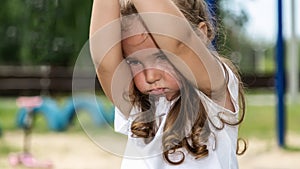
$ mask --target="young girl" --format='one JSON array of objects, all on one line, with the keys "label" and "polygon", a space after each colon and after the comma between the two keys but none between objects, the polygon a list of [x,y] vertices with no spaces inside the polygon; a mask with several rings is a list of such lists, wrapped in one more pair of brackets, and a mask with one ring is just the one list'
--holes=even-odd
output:
[{"label": "young girl", "polygon": [[[244,101],[241,83],[237,71],[229,61],[218,56],[216,51],[212,50],[210,42],[214,37],[214,31],[208,10],[204,0],[120,0],[94,0],[91,23],[90,46],[98,77],[105,93],[116,106],[115,115],[115,130],[129,136],[123,159],[122,168],[157,169],[181,168],[196,169],[202,168],[211,169],[238,169],[236,154],[243,153],[238,150],[238,125],[242,122],[244,115]],[[241,107],[241,115],[238,114]]]}]

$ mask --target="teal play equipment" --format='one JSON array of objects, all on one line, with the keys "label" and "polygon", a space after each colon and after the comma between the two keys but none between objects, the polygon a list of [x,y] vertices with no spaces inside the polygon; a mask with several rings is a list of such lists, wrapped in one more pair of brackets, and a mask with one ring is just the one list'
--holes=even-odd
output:
[{"label": "teal play equipment", "polygon": [[96,98],[96,101],[95,98],[87,96],[82,96],[80,97],[74,97],[73,100],[73,104],[75,109],[78,114],[82,112],[87,112],[91,115],[90,116],[94,122],[94,124],[99,125],[106,124],[104,123],[112,124],[114,119],[114,107],[112,104],[108,104],[108,102],[106,99]]},{"label": "teal play equipment", "polygon": [[29,117],[30,113],[34,117],[38,115],[41,115],[45,117],[49,129],[55,131],[63,131],[67,129],[67,128],[72,122],[77,112],[85,112],[89,114],[93,122],[98,126],[105,124],[109,124],[113,122],[114,116],[113,118],[114,112],[113,114],[114,108],[110,105],[104,104],[105,100],[101,99],[97,99],[96,104],[93,102],[91,102],[91,98],[87,97],[79,97],[74,98],[68,98],[63,106],[61,106],[53,99],[49,97],[42,97],[42,103],[36,106],[29,109],[25,107],[20,107],[17,117],[17,123],[18,127],[24,128],[28,122]]},{"label": "teal play equipment", "polygon": [[42,98],[42,103],[40,106],[34,107],[30,110],[24,107],[20,109],[17,118],[17,122],[18,126],[22,128],[26,127],[27,122],[25,121],[29,119],[29,112],[32,113],[33,117],[39,114],[40,114],[44,116],[47,122],[49,129],[56,131],[61,131],[66,129],[71,119],[73,118],[74,114],[74,109],[72,104],[68,102],[66,103],[64,107],[59,107],[56,102],[56,101],[50,98]]}]

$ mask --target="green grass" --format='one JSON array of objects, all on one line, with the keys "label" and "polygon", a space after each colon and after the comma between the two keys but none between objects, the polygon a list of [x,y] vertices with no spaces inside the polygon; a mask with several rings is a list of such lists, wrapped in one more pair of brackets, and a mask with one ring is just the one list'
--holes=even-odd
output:
[{"label": "green grass", "polygon": [[0,98],[0,126],[2,129],[3,130],[8,130],[17,129],[16,124],[15,126],[16,122],[15,119],[18,108],[16,105],[15,98],[2,98],[4,97]]},{"label": "green grass", "polygon": [[292,131],[297,133],[300,134],[300,122],[299,124],[300,118],[300,104],[293,104],[295,105],[288,106],[286,107],[287,115],[287,119],[288,123],[287,128]]},{"label": "green grass", "polygon": [[20,148],[10,146],[9,144],[8,146],[8,143],[4,141],[4,140],[0,138],[0,157],[2,156],[6,156],[8,154],[12,152],[16,152],[20,151]]},{"label": "green grass", "polygon": [[[277,128],[276,119],[276,109],[275,105],[269,105],[259,106],[251,105],[247,105],[246,113],[244,121],[240,127],[240,136],[245,137],[255,137],[268,139],[268,138],[277,136],[276,135],[276,126]],[[286,131],[298,134],[300,134],[300,126],[299,122],[300,118],[300,104],[294,104],[292,105],[287,105],[285,106],[286,114]]]},{"label": "green grass", "polygon": [[254,106],[248,105],[246,111],[245,118],[243,122],[240,127],[240,136],[243,137],[252,137],[269,138],[274,136],[275,134],[275,116],[274,114],[275,110],[274,106]]},{"label": "green grass", "polygon": [[[275,105],[262,105],[264,106],[247,105],[246,113],[244,121],[240,127],[240,136],[248,138],[251,137],[256,137],[266,139],[273,137],[275,137],[276,133],[276,122],[275,124],[276,116]],[[16,119],[18,108],[16,105],[15,100],[17,98],[8,98],[0,97],[0,125],[4,135],[6,131],[21,130],[16,125]],[[286,105],[287,119],[287,131],[300,134],[300,126],[299,122],[300,118],[300,104],[296,104],[292,105]],[[46,119],[42,116],[37,116],[33,132],[39,132],[45,133],[49,131]],[[82,131],[81,127],[76,117],[72,126],[70,126],[67,131],[72,132]]]}]

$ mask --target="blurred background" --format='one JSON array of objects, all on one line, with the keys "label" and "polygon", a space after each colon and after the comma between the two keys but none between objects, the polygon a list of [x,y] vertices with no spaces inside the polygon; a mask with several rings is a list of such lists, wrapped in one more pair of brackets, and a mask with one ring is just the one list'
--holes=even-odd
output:
[{"label": "blurred background", "polygon": [[[38,158],[46,158],[51,160],[58,169],[73,168],[77,167],[90,169],[99,168],[117,168],[120,163],[120,158],[100,149],[88,139],[78,121],[74,116],[73,108],[68,109],[69,100],[72,99],[72,78],[74,66],[78,56],[88,39],[92,0],[79,1],[73,0],[2,0],[0,7],[0,61],[0,168],[8,169],[12,166],[10,155],[15,152],[22,152],[28,143],[32,154],[36,154]],[[214,43],[219,53],[231,59],[240,70],[246,90],[246,100],[247,106],[245,119],[240,129],[240,136],[248,141],[248,150],[243,156],[239,157],[241,168],[300,168],[300,164],[297,160],[300,156],[300,122],[299,69],[300,25],[299,21],[300,13],[295,8],[300,2],[295,0],[286,0],[282,1],[283,57],[284,74],[283,83],[283,111],[284,117],[282,142],[278,142],[278,117],[278,102],[276,82],[277,72],[276,53],[278,46],[278,0],[215,0],[216,8],[211,8],[217,17],[216,24],[219,32]],[[36,107],[42,108],[40,104],[32,99],[27,100],[24,111],[24,105],[17,104],[17,99],[22,96],[37,96],[44,101],[46,108],[36,110],[33,116],[34,125],[30,127],[30,140],[26,134],[26,125],[21,116],[29,113],[27,105],[34,101]],[[104,105],[102,110],[109,114],[112,106],[102,94],[101,88],[96,79],[95,84],[100,103]],[[93,118],[94,109],[87,108],[90,104],[82,102],[82,118]],[[51,118],[54,111],[63,113],[70,112],[68,116]],[[80,78],[97,78],[83,71]],[[63,118],[68,119],[59,128],[56,123]],[[14,167],[23,168],[25,164],[21,160]],[[277,158],[281,160],[280,164],[269,162]],[[79,156],[87,157],[82,164]],[[111,117],[107,115],[108,123],[112,122]],[[111,160],[116,163],[106,163]]]}]

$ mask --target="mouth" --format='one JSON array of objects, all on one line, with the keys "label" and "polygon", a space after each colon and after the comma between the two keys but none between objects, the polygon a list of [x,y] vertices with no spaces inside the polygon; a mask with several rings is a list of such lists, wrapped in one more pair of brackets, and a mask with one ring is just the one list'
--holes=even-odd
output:
[{"label": "mouth", "polygon": [[149,93],[147,94],[154,95],[164,95],[166,91],[166,88],[154,88],[156,89],[152,89],[147,91]]}]

